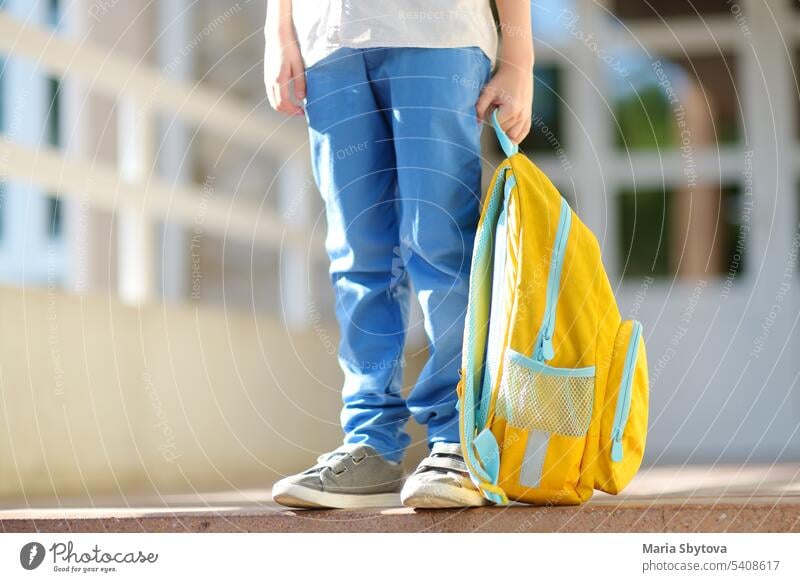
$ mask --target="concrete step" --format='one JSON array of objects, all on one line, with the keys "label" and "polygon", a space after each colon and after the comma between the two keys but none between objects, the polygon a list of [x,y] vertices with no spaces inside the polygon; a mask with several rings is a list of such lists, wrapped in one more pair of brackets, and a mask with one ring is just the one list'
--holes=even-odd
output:
[{"label": "concrete step", "polygon": [[598,494],[584,506],[541,508],[517,505],[501,508],[419,511],[404,508],[322,511],[292,511],[281,508],[270,501],[269,488],[188,495],[166,495],[155,498],[95,498],[92,503],[61,503],[59,509],[39,502],[23,509],[6,506],[0,513],[0,530],[7,532],[293,532],[757,532],[800,532],[800,465],[784,464],[767,466],[729,467],[663,467],[643,471],[625,493],[617,497]]}]

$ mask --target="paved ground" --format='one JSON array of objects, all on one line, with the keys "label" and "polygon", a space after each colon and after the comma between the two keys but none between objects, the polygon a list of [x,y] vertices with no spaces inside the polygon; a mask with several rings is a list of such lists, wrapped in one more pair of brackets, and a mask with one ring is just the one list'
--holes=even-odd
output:
[{"label": "paved ground", "polygon": [[784,464],[775,466],[752,465],[745,467],[664,467],[643,471],[622,497],[599,494],[582,507],[536,508],[518,505],[509,507],[466,510],[415,511],[403,508],[350,511],[286,511],[271,503],[268,488],[192,495],[173,495],[157,498],[95,499],[91,507],[62,503],[61,508],[47,507],[44,503],[24,509],[5,506],[0,512],[0,530],[7,532],[100,532],[108,531],[147,532],[442,532],[592,532],[720,532],[800,532],[800,464]]}]

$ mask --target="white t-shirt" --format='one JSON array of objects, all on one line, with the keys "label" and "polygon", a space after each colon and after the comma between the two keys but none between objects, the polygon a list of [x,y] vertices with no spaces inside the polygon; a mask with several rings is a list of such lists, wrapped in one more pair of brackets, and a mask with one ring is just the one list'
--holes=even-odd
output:
[{"label": "white t-shirt", "polygon": [[478,46],[494,64],[497,50],[497,34],[489,0],[293,0],[293,19],[300,48],[307,68],[339,48],[400,47],[451,48]]}]

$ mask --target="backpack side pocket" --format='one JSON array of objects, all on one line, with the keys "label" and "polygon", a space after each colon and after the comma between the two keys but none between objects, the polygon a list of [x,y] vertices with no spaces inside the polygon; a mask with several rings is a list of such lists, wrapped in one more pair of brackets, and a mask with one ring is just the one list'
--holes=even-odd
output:
[{"label": "backpack side pocket", "polygon": [[501,384],[495,411],[496,417],[505,421],[503,452],[500,465],[500,483],[510,498],[539,505],[571,505],[583,501],[577,491],[581,460],[592,415],[595,377],[595,367],[575,368],[555,368],[508,348],[506,356]]},{"label": "backpack side pocket", "polygon": [[624,489],[639,469],[644,455],[648,422],[649,388],[646,354],[641,324],[634,320],[626,320],[619,326],[612,353],[601,418],[600,443],[595,470],[595,488],[615,495]]}]

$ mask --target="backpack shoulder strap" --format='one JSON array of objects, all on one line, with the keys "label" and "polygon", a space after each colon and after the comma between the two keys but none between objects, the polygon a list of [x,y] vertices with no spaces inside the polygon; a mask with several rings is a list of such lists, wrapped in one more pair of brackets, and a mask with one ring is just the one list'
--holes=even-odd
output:
[{"label": "backpack shoulder strap", "polygon": [[498,444],[490,429],[486,428],[481,404],[484,400],[482,375],[485,371],[488,324],[490,312],[495,237],[496,227],[505,205],[505,200],[514,184],[509,171],[511,165],[506,162],[498,168],[478,227],[473,255],[469,288],[469,299],[466,317],[463,350],[463,372],[459,392],[459,412],[461,439],[464,458],[473,481],[487,499],[497,504],[505,504],[509,501],[502,488],[498,486],[500,452]]},{"label": "backpack shoulder strap", "polygon": [[491,113],[493,127],[494,127],[498,140],[507,158],[519,152],[519,148],[518,145],[513,143],[507,135],[502,129],[497,114],[498,109],[496,107]]}]

